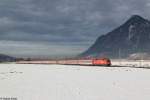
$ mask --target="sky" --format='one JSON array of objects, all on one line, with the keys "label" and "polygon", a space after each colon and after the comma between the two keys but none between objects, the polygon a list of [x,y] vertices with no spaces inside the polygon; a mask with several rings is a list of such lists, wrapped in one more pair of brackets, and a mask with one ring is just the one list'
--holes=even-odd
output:
[{"label": "sky", "polygon": [[99,36],[108,32],[122,24],[129,18],[133,15],[137,14],[147,19],[150,19],[150,0],[0,0],[0,53],[18,57],[44,57],[61,56],[65,56],[76,55],[84,51],[92,45]]}]

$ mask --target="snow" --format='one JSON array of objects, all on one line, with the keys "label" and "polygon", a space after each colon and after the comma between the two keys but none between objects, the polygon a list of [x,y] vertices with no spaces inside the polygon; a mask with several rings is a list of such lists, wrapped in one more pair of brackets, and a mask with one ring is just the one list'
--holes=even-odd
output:
[{"label": "snow", "polygon": [[94,67],[90,66],[60,65],[52,65],[20,64],[0,64],[0,97],[16,97],[20,100],[149,100],[150,96],[150,70],[148,69],[139,68],[121,67]]},{"label": "snow", "polygon": [[123,60],[119,59],[121,60],[111,60],[112,64],[112,66],[126,66],[135,67],[138,68],[136,67],[141,68],[149,68],[150,70],[150,60]]},{"label": "snow", "polygon": [[128,40],[132,40],[130,39],[134,36],[135,26],[134,25],[130,25],[128,31],[129,29]]}]

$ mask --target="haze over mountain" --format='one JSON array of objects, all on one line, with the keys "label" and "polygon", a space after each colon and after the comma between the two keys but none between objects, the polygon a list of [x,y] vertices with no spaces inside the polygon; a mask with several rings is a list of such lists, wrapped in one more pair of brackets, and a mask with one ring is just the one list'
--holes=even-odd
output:
[{"label": "haze over mountain", "polygon": [[115,29],[105,35],[100,36],[96,41],[88,50],[81,54],[81,56],[93,56],[108,57],[113,58],[124,57],[122,58],[130,56],[131,54],[138,53],[150,53],[150,21],[147,20],[138,15],[134,15],[122,25]]}]

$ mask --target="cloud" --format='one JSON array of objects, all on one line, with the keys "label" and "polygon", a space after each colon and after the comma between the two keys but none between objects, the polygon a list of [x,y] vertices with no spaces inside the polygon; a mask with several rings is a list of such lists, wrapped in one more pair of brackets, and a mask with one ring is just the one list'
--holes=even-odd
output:
[{"label": "cloud", "polygon": [[61,44],[55,45],[47,43],[27,42],[19,41],[21,42],[15,41],[8,41],[2,40],[1,42],[0,40],[0,44],[1,48],[0,49],[1,53],[10,55],[16,57],[48,57],[46,58],[51,57],[64,57],[73,56],[79,53],[81,53],[81,51],[85,50],[85,47],[83,46],[78,45],[74,46],[70,46],[62,45]]},{"label": "cloud", "polygon": [[[10,0],[0,0],[0,39],[1,41],[9,41],[9,43],[7,42],[5,47],[3,46],[4,49],[0,52],[6,51],[4,50],[9,51],[9,55],[12,52],[6,49],[9,48],[10,40],[12,43],[19,44],[23,42],[28,44],[28,42],[32,43],[32,51],[33,49],[35,42],[43,44],[43,46],[47,47],[52,45],[55,49],[59,49],[56,47],[66,48],[70,48],[67,52],[81,52],[87,48],[92,44],[93,44],[97,37],[110,31],[114,28],[120,25],[127,20],[130,16],[134,14],[138,14],[144,17],[149,19],[150,17],[149,8],[150,10],[150,1],[148,0],[109,0]],[[26,48],[22,49],[25,55],[27,55]],[[46,52],[41,50],[40,55],[41,55]],[[72,51],[71,47],[72,48],[77,48]],[[24,48],[27,45],[23,44]],[[47,49],[52,51],[52,48]],[[61,52],[56,54],[64,53],[60,51]],[[77,49],[79,48],[85,48],[83,49]],[[12,55],[15,55],[14,51]],[[47,50],[47,54],[49,53]],[[16,55],[18,54],[16,51]],[[33,54],[34,55],[37,53]]]}]

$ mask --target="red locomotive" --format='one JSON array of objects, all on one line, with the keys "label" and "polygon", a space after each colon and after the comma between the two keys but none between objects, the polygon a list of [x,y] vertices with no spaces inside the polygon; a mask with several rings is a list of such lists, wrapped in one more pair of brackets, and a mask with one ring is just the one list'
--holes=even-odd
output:
[{"label": "red locomotive", "polygon": [[111,66],[111,62],[110,59],[106,58],[101,58],[97,59],[93,59],[92,61],[92,65],[99,65],[97,66],[101,65],[106,66]]}]

